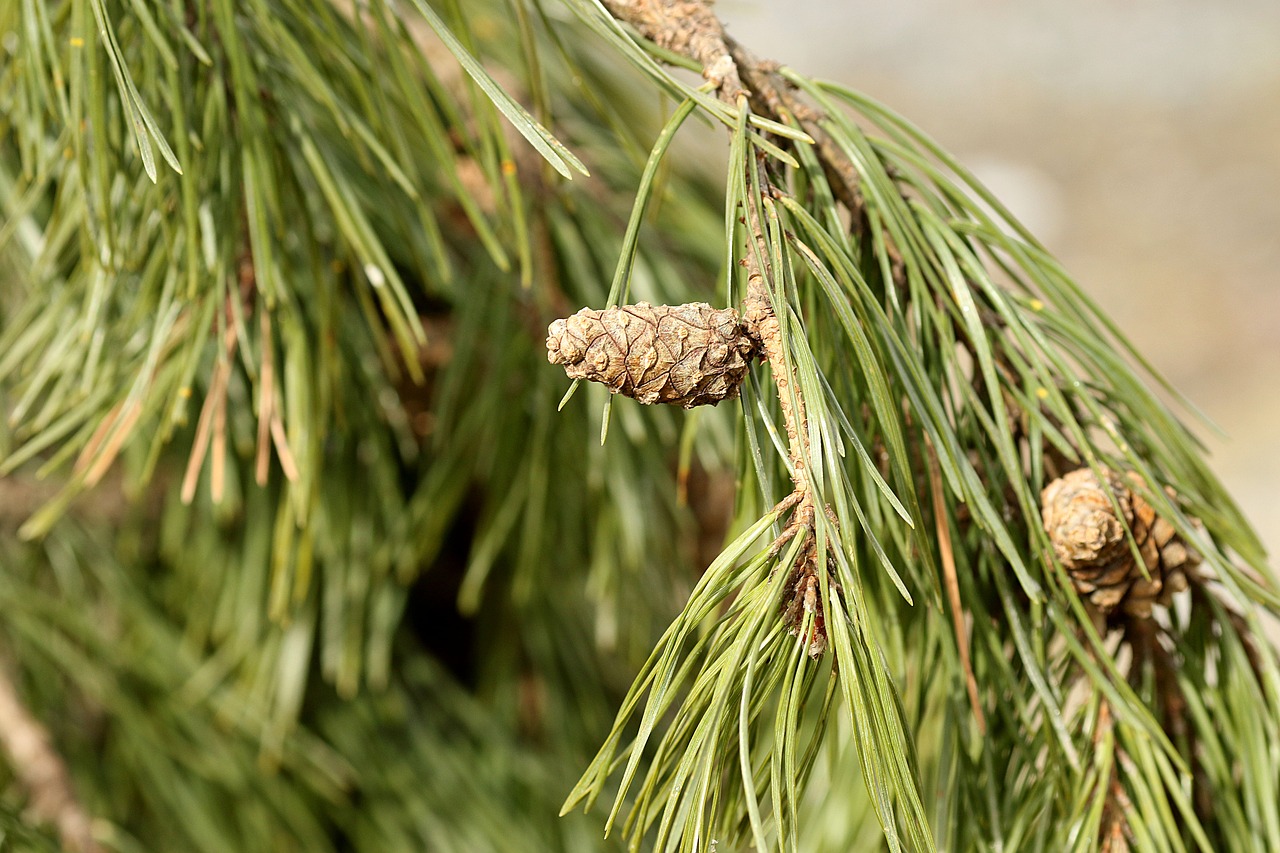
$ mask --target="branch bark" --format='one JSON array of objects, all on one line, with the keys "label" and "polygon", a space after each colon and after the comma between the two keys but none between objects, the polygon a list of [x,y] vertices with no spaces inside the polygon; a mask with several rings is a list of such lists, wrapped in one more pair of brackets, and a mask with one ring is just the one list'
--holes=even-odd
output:
[{"label": "branch bark", "polygon": [[[718,98],[738,109],[753,109],[776,121],[801,120],[785,110],[779,89],[769,78],[776,66],[755,59],[726,35],[708,0],[604,0],[604,5],[616,19],[632,26],[644,37],[667,50],[689,57],[704,66],[703,76],[715,84]],[[803,397],[798,387],[787,388],[794,382],[794,372],[787,361],[780,327],[769,293],[769,246],[764,234],[760,199],[749,194],[745,201],[747,225],[758,251],[747,251],[744,261],[748,271],[748,287],[743,316],[770,365],[784,419],[797,502],[796,519],[803,525],[812,526],[815,504],[803,462],[808,456],[807,423]],[[753,157],[748,160],[747,169],[758,169],[761,187],[769,186],[760,163]],[[744,77],[752,79],[756,91],[746,88]],[[809,112],[809,123],[816,128],[816,113]]]},{"label": "branch bark", "polygon": [[703,64],[705,77],[717,85],[719,98],[736,107],[739,94],[745,94],[754,113],[775,121],[793,124],[804,130],[815,141],[815,150],[834,195],[851,213],[855,231],[860,232],[866,229],[865,208],[861,193],[859,176],[852,162],[822,125],[826,114],[803,101],[779,73],[777,63],[754,56],[748,49],[728,35],[712,10],[710,0],[604,0],[604,5],[616,19],[631,25],[644,37],[665,48]]},{"label": "branch bark", "polygon": [[77,798],[65,763],[55,750],[49,732],[22,703],[7,671],[0,666],[0,742],[9,758],[15,776],[28,795],[28,811],[37,822],[51,824],[56,830],[63,848],[74,853],[102,853],[103,849],[92,837],[92,820]]},{"label": "branch bark", "polygon": [[[805,399],[787,355],[780,323],[771,294],[770,245],[766,236],[763,194],[772,190],[762,157],[752,155],[747,158],[747,186],[759,186],[761,193],[745,193],[745,222],[753,245],[742,260],[747,272],[747,292],[743,305],[743,321],[769,364],[784,422],[794,491],[775,508],[779,511],[793,510],[788,524],[769,550],[775,556],[787,542],[804,531],[805,541],[787,579],[790,599],[784,610],[792,632],[801,638],[812,657],[820,657],[827,645],[824,614],[818,592],[820,574],[827,568],[819,564],[815,523],[821,496],[815,495],[807,468],[810,450]],[[856,169],[821,126],[822,114],[800,101],[777,73],[777,64],[759,60],[726,35],[708,0],[602,0],[612,15],[661,47],[690,58],[703,65],[703,76],[715,85],[719,99],[739,110],[750,110],[772,120],[802,128],[815,140],[817,153],[835,195],[850,210],[856,229],[865,222]]]}]

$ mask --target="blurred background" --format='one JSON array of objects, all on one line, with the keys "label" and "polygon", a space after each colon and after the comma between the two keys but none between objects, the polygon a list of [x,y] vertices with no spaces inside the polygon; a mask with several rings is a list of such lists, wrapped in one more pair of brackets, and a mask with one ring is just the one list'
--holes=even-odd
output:
[{"label": "blurred background", "polygon": [[1261,534],[1273,558],[1280,553],[1280,116],[1280,1],[1240,0],[1212,4],[1187,0],[898,0],[894,2],[719,0],[716,8],[734,36],[760,54],[816,75],[839,79],[881,100],[924,129],[969,167],[1046,243],[1162,373],[1220,427],[1222,434],[1196,429],[1209,447],[1211,463]]}]

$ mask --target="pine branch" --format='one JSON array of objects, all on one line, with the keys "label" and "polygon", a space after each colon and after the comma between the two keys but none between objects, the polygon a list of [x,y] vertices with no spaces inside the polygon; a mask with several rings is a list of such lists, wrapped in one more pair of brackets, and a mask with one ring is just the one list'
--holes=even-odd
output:
[{"label": "pine branch", "polygon": [[[109,778],[92,743],[66,743],[64,756],[116,822],[154,848],[252,849],[284,826],[309,849],[485,848],[600,849],[599,828],[619,824],[633,847],[695,849],[1072,849],[1119,837],[1137,849],[1280,847],[1273,754],[1280,740],[1280,674],[1260,618],[1280,601],[1254,536],[1204,462],[1195,439],[1147,383],[1153,374],[1048,253],[947,152],[902,118],[858,92],[759,59],[726,35],[706,2],[563,0],[575,23],[534,1],[371,3],[63,3],[0,4],[0,31],[17,34],[18,60],[0,66],[0,250],[18,285],[0,293],[0,479],[1,525],[49,500],[22,529],[38,546],[1,538],[0,629],[41,689],[42,706],[93,707],[113,734]],[[1122,524],[1107,563],[1085,569],[1054,554],[1040,488],[1073,470],[1134,471],[1152,512],[1204,561],[1184,605],[1165,607],[1143,549],[1154,523]],[[617,402],[598,386],[557,414],[558,374],[537,357],[542,327],[579,304],[604,353],[611,391],[646,384],[616,369],[661,356],[664,373],[635,397],[725,404],[689,413]],[[730,543],[702,559],[708,531],[681,502],[688,473],[729,461]],[[722,187],[694,178],[675,161],[673,140],[694,115],[728,129],[730,169]],[[610,815],[549,822],[545,801],[604,739],[569,802],[614,797]],[[674,320],[696,346],[689,362],[643,347]],[[151,483],[144,525],[121,498]],[[653,91],[675,101],[656,123],[641,107]],[[432,662],[456,657],[475,697]],[[703,87],[667,73],[665,63],[706,73]],[[718,266],[726,309],[707,306]],[[536,795],[508,804],[514,777]],[[562,184],[580,163],[599,178]]]},{"label": "pine branch", "polygon": [[[746,233],[744,317],[771,368],[782,431],[764,419],[795,488],[765,520],[793,511],[780,536],[738,576],[725,574],[749,544],[738,539],[707,572],[712,585],[738,584],[739,594],[766,608],[766,577],[782,600],[785,622],[803,638],[833,633],[840,670],[859,655],[843,631],[871,576],[846,564],[860,549],[846,538],[853,519],[871,544],[867,549],[908,605],[914,603],[897,567],[938,564],[953,628],[954,667],[981,740],[969,741],[988,764],[1044,768],[1046,747],[1052,760],[1045,784],[1070,788],[1072,804],[1102,803],[1093,796],[1113,787],[1132,802],[1171,801],[1161,814],[1181,816],[1186,830],[1169,821],[1135,830],[1137,838],[1205,837],[1180,793],[1131,768],[1096,787],[1077,757],[1096,755],[1078,740],[1092,728],[1077,711],[1064,724],[1058,693],[1070,672],[1119,720],[1120,756],[1132,756],[1142,771],[1185,762],[1136,686],[1127,684],[1091,600],[1082,607],[1051,554],[1040,519],[1039,483],[1083,465],[1123,464],[1151,483],[1206,482],[1188,437],[1128,368],[1089,342],[1095,324],[1126,345],[1035,242],[962,168],[919,132],[863,96],[761,61],[728,39],[706,3],[607,2],[609,12],[659,48],[691,60],[739,122],[731,140],[729,196],[740,208]],[[627,828],[638,837],[657,820],[659,845],[681,826],[663,792],[711,785],[708,776],[669,767],[683,750],[684,762],[736,749],[742,764],[743,802],[722,804],[726,817],[741,806],[756,846],[767,844],[768,822],[753,801],[767,785],[799,784],[776,774],[766,784],[749,780],[750,759],[785,762],[794,745],[781,733],[757,754],[747,714],[738,719],[736,746],[721,695],[741,689],[743,705],[767,702],[768,691],[711,674],[774,665],[776,651],[745,654],[760,611],[735,604],[720,620],[715,641],[690,653],[684,666],[701,657],[704,669],[671,682],[688,630],[681,619],[639,679],[611,737],[569,802],[597,790],[637,690],[652,689],[621,783],[625,795],[658,713],[674,702],[680,710],[661,742]],[[1159,491],[1151,499],[1162,522],[1126,529],[1128,549],[1157,547],[1172,560],[1139,578],[1108,563],[1098,574],[1133,591],[1125,618],[1144,618],[1181,580],[1174,533],[1203,550],[1216,571],[1237,584],[1247,576],[1201,535],[1197,519]],[[859,428],[880,434],[888,464],[870,495],[855,495],[834,459],[846,455],[829,437],[840,433],[859,443]],[[986,647],[966,636],[965,613],[985,610],[994,581],[1013,633]],[[893,779],[905,810],[876,805],[891,847],[900,843],[894,828],[921,833],[923,820],[912,811],[914,768]],[[844,364],[816,359],[819,342],[858,353],[864,378],[834,392],[826,375],[842,376]],[[862,765],[873,788],[885,779],[903,744],[892,737],[877,741]],[[839,677],[856,725],[893,725],[893,718]],[[1018,725],[996,715],[997,732],[985,731],[992,698],[1020,693]],[[805,139],[748,135],[755,117],[805,131]],[[1016,647],[1018,671],[994,693],[979,682],[990,675]],[[888,133],[887,141],[869,137],[836,107],[838,98]],[[1014,743],[1002,760],[993,739],[1020,738],[1033,719],[1048,743]],[[961,825],[963,811],[955,810],[943,837],[990,838]],[[773,803],[773,831],[785,839],[787,788]],[[912,530],[894,534],[877,502],[889,503]],[[682,824],[685,839],[714,825],[696,812]],[[834,344],[823,332],[825,311],[834,312],[844,337]],[[685,618],[705,613],[715,598],[694,593]],[[860,674],[858,683],[894,691],[874,667]],[[1011,819],[993,808],[987,830],[997,838]],[[1049,613],[1052,626],[1021,624],[1026,610]],[[899,641],[870,630],[856,641],[870,647]],[[1006,793],[1020,809],[1041,795],[1018,789]],[[841,407],[870,399],[851,428]],[[1227,524],[1217,535],[1248,542],[1247,528]],[[938,593],[939,579],[916,573],[913,586]],[[694,728],[707,715],[720,715],[722,730]],[[996,212],[995,218],[978,209],[964,194],[972,191]],[[807,272],[813,295],[801,290],[793,259]],[[932,511],[936,540],[914,522]],[[1028,631],[1038,648],[1057,643],[1053,657],[1032,654]],[[950,538],[953,525],[967,535],[960,549]],[[1149,459],[1173,466],[1153,478]],[[753,447],[758,481],[769,477]],[[974,772],[974,797],[989,782]],[[877,609],[893,613],[896,603],[879,599]],[[969,506],[953,509],[946,490]],[[1018,588],[1002,586],[1010,567]],[[1079,813],[1064,809],[1064,826]],[[889,364],[888,382],[875,374]]]},{"label": "pine branch", "polygon": [[[803,392],[787,356],[772,294],[779,292],[769,263],[770,249],[763,223],[760,190],[770,188],[762,154],[747,159],[748,185],[755,188],[743,198],[748,236],[753,244],[741,261],[746,269],[747,290],[742,309],[744,322],[769,365],[784,423],[794,492],[778,508],[794,508],[792,520],[770,548],[775,556],[799,530],[811,536],[818,502],[805,471],[810,456],[808,423]],[[722,101],[745,114],[750,105],[767,110],[762,114],[774,121],[785,122],[791,118],[780,108],[784,100],[768,76],[767,68],[738,44],[731,47],[718,18],[705,0],[608,0],[605,5],[617,19],[634,27],[644,37],[663,48],[696,61]],[[843,196],[853,200],[855,214],[862,209],[856,200],[856,174],[820,128],[815,113],[808,111],[809,122],[799,122],[804,129],[818,135],[819,149],[833,170],[843,178]],[[816,559],[812,543],[804,552],[803,561]],[[815,641],[815,648],[825,648],[824,638]],[[744,78],[756,84],[749,90],[744,85]],[[804,573],[813,576],[811,568]]]},{"label": "pine branch", "polygon": [[[766,151],[795,165],[791,157],[762,138],[743,153],[744,131],[750,112],[741,77],[718,22],[707,5],[698,3],[611,4],[610,11],[665,49],[684,54],[703,66],[703,73],[722,101],[733,106],[738,117],[731,158],[731,181],[737,168],[745,172],[737,198],[744,208],[748,247],[741,262],[746,271],[744,323],[769,364],[783,421],[792,492],[762,520],[772,521],[792,509],[791,520],[754,566],[765,572],[747,585],[758,600],[756,608],[743,608],[737,616],[744,635],[737,637],[731,628],[719,639],[728,644],[708,649],[726,675],[746,666],[738,749],[752,836],[757,846],[766,846],[766,831],[755,802],[757,790],[751,779],[747,705],[759,702],[751,683],[755,666],[776,666],[777,658],[753,652],[743,661],[752,633],[768,627],[766,601],[777,601],[791,633],[802,639],[796,648],[816,659],[827,650],[829,623],[835,619],[839,657],[853,657],[840,586],[831,577],[842,555],[837,513],[823,502],[819,485],[810,475],[813,454],[806,396],[818,390],[793,361],[791,335],[785,332],[778,311],[788,310],[785,294],[790,285],[783,270],[777,213],[767,207],[766,196],[775,195],[765,164]],[[916,783],[901,760],[890,773],[908,819],[903,826],[914,844],[927,846]],[[892,750],[901,746],[892,740],[899,726],[886,702],[891,689],[884,672],[871,661],[862,674],[876,685],[880,732],[889,736],[876,744]],[[654,710],[667,701],[666,686],[651,697],[638,742],[632,746],[621,790],[625,793],[652,725]],[[648,830],[658,771],[651,770],[627,828],[638,835]],[[636,350],[626,334],[627,346],[618,343],[621,362],[643,373],[656,360],[643,349]],[[724,700],[734,688],[721,675],[719,686],[706,696],[713,714],[725,714]],[[876,806],[894,848],[898,845],[893,807],[881,802]],[[600,783],[601,777],[592,769],[570,796],[567,807]],[[673,829],[672,801],[668,800],[655,843],[661,846]],[[778,797],[795,798],[794,770],[786,779],[787,793],[774,793],[775,820],[782,824]],[[705,740],[693,732],[689,750],[721,750],[714,736]],[[786,739],[776,745],[775,759],[791,765],[794,747]],[[659,748],[660,756],[670,745],[677,750],[682,726],[678,722]],[[793,117],[779,113],[770,120],[780,127],[796,124]],[[555,324],[548,342],[552,361],[558,361]],[[667,668],[678,641],[669,646],[659,667]],[[859,727],[872,727],[871,718],[854,711]],[[847,679],[841,679],[852,707],[857,705]],[[613,747],[607,743],[596,763],[606,762]],[[856,198],[854,182],[850,181],[841,196]],[[589,352],[595,343],[584,340],[576,351]],[[704,770],[700,784],[704,792],[711,779]],[[773,92],[764,103],[777,104],[780,98]],[[855,595],[852,606],[856,613],[862,608]],[[671,788],[689,787],[673,778]],[[704,581],[718,574],[713,565]],[[700,822],[704,807],[694,806]],[[660,330],[656,332],[656,344],[663,345]],[[851,169],[832,170],[847,177]],[[615,801],[614,815],[621,802],[622,792]],[[774,785],[781,785],[775,766]],[[776,582],[760,584],[778,574]]]}]

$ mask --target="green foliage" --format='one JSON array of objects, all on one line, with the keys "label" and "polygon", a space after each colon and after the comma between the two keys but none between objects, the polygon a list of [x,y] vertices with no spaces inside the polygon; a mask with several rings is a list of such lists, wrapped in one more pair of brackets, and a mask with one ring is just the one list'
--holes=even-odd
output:
[{"label": "green foliage", "polygon": [[[1044,250],[964,169],[915,128],[855,91],[783,71],[786,79],[824,109],[826,130],[856,168],[868,226],[852,229],[835,214],[827,170],[801,145],[798,168],[774,158],[772,195],[741,181],[741,164],[772,153],[751,143],[738,125],[729,168],[731,245],[749,244],[732,211],[760,205],[788,352],[808,414],[809,447],[805,467],[834,517],[815,517],[819,546],[834,542],[834,569],[820,589],[833,652],[814,665],[780,622],[780,588],[795,555],[767,553],[761,533],[778,515],[766,513],[715,561],[639,677],[605,746],[568,801],[593,800],[624,758],[623,793],[640,781],[625,832],[660,849],[702,849],[710,837],[734,847],[808,849],[797,826],[801,791],[838,694],[853,725],[847,732],[890,849],[976,848],[1093,849],[1112,791],[1113,767],[1129,801],[1139,806],[1130,825],[1139,849],[1230,849],[1258,832],[1240,817],[1273,790],[1274,770],[1232,781],[1220,772],[1276,742],[1275,714],[1230,747],[1213,780],[1204,778],[1200,742],[1217,743],[1220,733],[1203,713],[1181,723],[1189,729],[1178,744],[1169,725],[1172,701],[1150,662],[1120,670],[1115,639],[1099,635],[1056,563],[1040,523],[1039,492],[1052,465],[1108,465],[1178,489],[1178,505],[1157,489],[1151,497],[1205,558],[1209,572],[1247,619],[1209,618],[1207,599],[1189,611],[1241,644],[1263,636],[1254,606],[1275,610],[1276,598],[1256,537],[1203,463],[1200,446],[1123,357],[1141,358]],[[744,405],[750,449],[738,464],[770,506],[789,477],[780,417],[760,391]],[[964,611],[975,615],[970,643],[986,728],[976,725],[943,596],[938,525],[950,531]],[[1180,693],[1216,696],[1229,683],[1212,674],[1219,646],[1175,609],[1166,631],[1181,667]],[[1264,695],[1277,674],[1274,650],[1254,650],[1254,668],[1232,668],[1254,690],[1250,708],[1275,708]],[[1206,808],[1189,794],[1192,789],[1242,797],[1241,805]],[[928,818],[923,791],[943,791]],[[651,764],[640,754],[660,734]],[[1203,519],[1208,532],[1194,529],[1187,516]]]},{"label": "green foliage", "polygon": [[[785,69],[777,75],[822,111],[821,129],[852,166],[863,208],[844,210],[818,147],[789,112],[765,117],[727,104],[659,63],[683,63],[582,0],[349,4],[277,0],[164,3],[20,0],[0,11],[0,408],[0,473],[14,486],[0,522],[22,531],[0,539],[0,650],[19,665],[24,694],[67,758],[89,811],[108,822],[112,849],[277,850],[660,850],[1093,849],[1122,791],[1132,846],[1146,850],[1279,849],[1280,676],[1260,618],[1280,605],[1257,539],[1203,461],[1201,447],[1151,387],[1152,371],[1054,260],[964,169],[916,128],[858,92]],[[546,322],[581,307],[627,302],[741,301],[748,257],[765,266],[792,376],[781,387],[808,412],[803,467],[829,512],[813,516],[827,654],[808,655],[817,612],[788,631],[786,580],[807,531],[775,551],[792,474],[786,430],[767,369],[756,371],[740,405],[684,415],[580,389],[572,400],[541,352]],[[1164,616],[1144,657],[1132,637],[1099,632],[1054,558],[1040,522],[1039,489],[1059,470],[1079,464],[1137,471],[1151,485],[1149,500],[1205,558],[1207,581]],[[729,145],[724,191],[680,162],[678,139],[699,116]],[[710,521],[694,490],[732,483],[732,521]],[[958,638],[948,601],[946,562],[952,559],[968,636]],[[981,723],[972,707],[960,648],[967,642]],[[0,833],[22,831],[0,798]],[[556,819],[565,804],[613,805]],[[758,242],[745,211],[761,212]]]},{"label": "green foliage", "polygon": [[20,815],[13,813],[6,804],[0,802],[0,851],[7,853],[58,853],[60,848],[57,842],[49,835],[39,832],[23,822]]},{"label": "green foliage", "polygon": [[[598,849],[598,831],[555,819],[558,803],[606,725],[614,701],[690,582],[699,528],[674,498],[679,422],[673,412],[619,414],[611,444],[582,453],[600,431],[598,409],[556,413],[562,387],[542,356],[542,330],[564,304],[603,301],[630,197],[596,185],[556,184],[509,140],[496,110],[438,54],[426,32],[377,3],[359,27],[326,4],[261,4],[233,13],[229,3],[166,11],[160,25],[177,59],[173,64],[131,10],[107,7],[119,47],[183,168],[147,178],[112,78],[92,73],[104,50],[70,4],[6,6],[0,30],[21,33],[19,58],[3,65],[5,261],[0,359],[7,413],[2,464],[14,499],[4,518],[44,545],[6,562],[7,607],[6,644],[30,674],[57,672],[61,690],[35,705],[47,721],[83,703],[130,758],[113,757],[114,778],[79,777],[91,805],[148,849],[277,849],[283,837],[310,851],[345,842],[371,849]],[[659,302],[664,282],[711,280],[718,215],[705,188],[684,178],[682,203],[654,213],[661,233],[639,250],[636,269]],[[650,122],[632,114],[628,133],[608,105],[622,99],[602,83],[596,100],[558,120],[614,182],[634,185],[645,154],[634,141]],[[467,15],[503,68],[524,68],[514,35],[494,11]],[[728,455],[729,420],[706,419],[688,460]],[[556,83],[606,76],[564,43]],[[27,95],[71,78],[92,82],[54,99]],[[251,789],[262,807],[242,815],[225,806]],[[120,490],[140,500],[137,519],[121,521]],[[299,738],[327,758],[296,768]],[[72,764],[82,774],[100,763],[86,742]],[[435,657],[457,661],[473,704]],[[413,751],[373,749],[396,732]],[[404,613],[415,588],[429,611]],[[55,613],[88,621],[75,627],[49,623]],[[396,722],[409,706],[443,708]],[[92,112],[84,137],[65,129]],[[54,548],[80,555],[55,569]],[[38,44],[25,39],[28,26],[48,31]],[[475,43],[456,14],[453,32]]]}]

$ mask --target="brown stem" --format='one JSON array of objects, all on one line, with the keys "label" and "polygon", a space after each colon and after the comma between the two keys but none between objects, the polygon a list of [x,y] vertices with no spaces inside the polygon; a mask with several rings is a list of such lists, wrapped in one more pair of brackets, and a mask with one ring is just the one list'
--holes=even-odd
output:
[{"label": "brown stem", "polygon": [[55,750],[48,731],[22,703],[13,684],[4,668],[0,666],[0,742],[8,756],[15,777],[28,794],[28,805],[31,816],[38,822],[51,824],[56,830],[64,849],[78,853],[100,853],[103,849],[92,837],[91,818],[77,799],[65,763]]},{"label": "brown stem", "polygon": [[[669,50],[693,59],[703,65],[704,75],[716,85],[718,98],[738,109],[747,109],[749,103],[777,121],[784,117],[780,92],[767,78],[766,65],[729,40],[707,0],[604,0],[604,5],[615,18],[631,25],[644,37]],[[743,319],[756,338],[772,372],[784,420],[796,493],[801,495],[796,517],[812,521],[815,503],[810,491],[804,461],[808,456],[807,424],[804,402],[785,352],[780,325],[769,293],[769,246],[764,231],[760,197],[749,193],[745,201],[747,226],[756,246],[744,256],[748,283]],[[758,170],[761,187],[769,186],[761,164],[751,157],[746,168]],[[751,79],[756,91],[746,89],[744,75]]]},{"label": "brown stem", "polygon": [[[766,235],[763,193],[772,188],[761,156],[747,157],[747,187],[758,187],[760,192],[747,192],[743,202],[750,246],[742,261],[747,273],[747,292],[742,306],[744,325],[769,364],[783,418],[794,489],[777,507],[779,512],[794,508],[788,526],[769,551],[774,554],[801,530],[807,531],[799,555],[786,579],[791,597],[783,612],[792,632],[802,639],[811,657],[820,657],[828,643],[818,588],[820,572],[827,568],[819,565],[815,525],[818,502],[806,469],[810,455],[805,401],[786,351],[782,331],[771,293],[770,242]],[[701,63],[704,76],[715,85],[718,98],[740,111],[754,110],[776,121],[804,126],[818,142],[819,156],[833,157],[839,150],[817,124],[818,114],[794,102],[772,78],[777,66],[760,62],[728,39],[708,0],[602,0],[610,13],[656,44]],[[837,196],[848,201],[856,222],[862,211],[853,166],[845,160],[843,166],[827,170],[830,175],[843,174]],[[812,626],[804,637],[807,614],[812,614]]]},{"label": "brown stem", "polygon": [[643,37],[672,52],[691,58],[702,65],[704,76],[716,83],[720,98],[730,105],[736,105],[738,94],[746,91],[729,49],[723,27],[707,0],[603,0],[604,5],[613,17],[634,27]]},{"label": "brown stem", "polygon": [[862,232],[866,227],[865,207],[861,193],[859,175],[853,163],[823,126],[824,113],[803,101],[780,74],[776,63],[760,59],[725,33],[708,0],[603,0],[605,6],[615,18],[632,26],[644,37],[667,49],[702,63],[704,76],[716,84],[720,99],[737,107],[738,96],[745,93],[754,112],[775,121],[797,125],[814,140],[817,156],[835,196],[852,214],[855,231]]},{"label": "brown stem", "polygon": [[[860,189],[860,177],[853,163],[823,126],[824,114],[799,98],[785,79],[780,76],[775,63],[758,59],[739,43],[726,35],[726,43],[743,80],[749,88],[749,96],[752,110],[779,122],[789,116],[814,140],[816,153],[833,194],[852,214],[855,233],[863,233],[867,227],[865,206]],[[891,241],[885,243],[895,255],[895,261],[899,261]]]},{"label": "brown stem", "polygon": [[[795,381],[795,374],[787,359],[780,323],[775,312],[768,284],[771,274],[768,258],[768,243],[764,235],[761,212],[758,208],[759,199],[749,193],[747,201],[747,222],[758,252],[748,251],[744,259],[748,281],[747,294],[743,307],[744,321],[756,339],[770,367],[784,421],[795,488],[801,495],[801,509],[813,510],[814,502],[809,492],[809,482],[805,468],[809,452],[807,417],[802,393]],[[759,163],[751,163],[748,168],[761,168]]]}]

